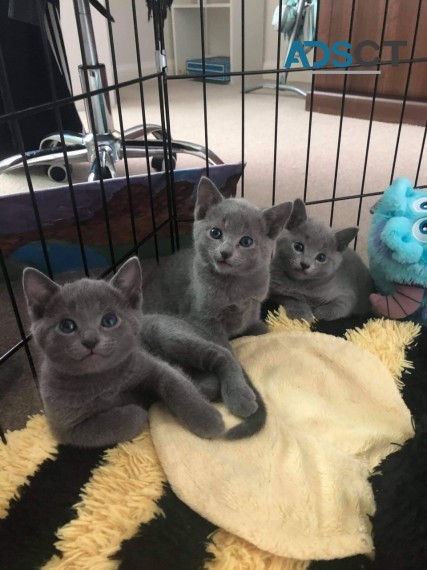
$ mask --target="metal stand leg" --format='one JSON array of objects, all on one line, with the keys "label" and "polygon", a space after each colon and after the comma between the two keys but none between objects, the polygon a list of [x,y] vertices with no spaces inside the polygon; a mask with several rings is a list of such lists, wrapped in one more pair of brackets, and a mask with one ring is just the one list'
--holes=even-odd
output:
[{"label": "metal stand leg", "polygon": [[[244,93],[249,93],[257,90],[266,88],[269,89],[274,89],[278,88],[279,91],[286,91],[293,92],[305,98],[307,96],[307,92],[300,88],[288,84],[287,82],[289,71],[284,71],[280,73],[279,84],[273,83],[264,83],[249,87],[244,90]],[[289,54],[291,46],[294,40],[302,19],[305,0],[299,0],[295,24],[290,39],[289,39],[287,52],[285,60],[286,61]]]},{"label": "metal stand leg", "polygon": [[264,84],[259,84],[255,86],[244,89],[244,93],[249,93],[261,89],[274,89],[278,88],[279,91],[286,91],[293,92],[305,98],[307,96],[307,92],[302,89],[298,88],[298,87],[287,84],[280,84],[276,86],[276,84],[268,83],[262,83]]},{"label": "metal stand leg", "polygon": [[[141,124],[124,131],[124,146],[119,133],[114,129],[108,90],[92,96],[91,92],[107,87],[105,66],[99,63],[90,9],[89,0],[77,0],[76,18],[80,25],[82,40],[82,57],[84,65],[78,66],[83,93],[90,95],[85,101],[85,107],[90,132],[86,134],[64,132],[65,149],[62,146],[60,133],[53,133],[44,138],[40,143],[39,149],[25,153],[28,166],[45,166],[49,177],[55,181],[64,181],[67,175],[64,163],[64,152],[66,152],[69,163],[86,162],[91,163],[88,180],[92,181],[101,178],[110,178],[117,177],[115,163],[123,158],[123,148],[125,148],[127,157],[142,157],[149,156],[157,159],[156,165],[163,163],[165,145],[164,140],[168,135],[160,125],[148,124],[145,128]],[[194,155],[206,160],[211,164],[223,164],[222,160],[214,153],[202,146],[183,141],[175,141],[171,139],[173,154],[181,153]],[[24,161],[22,155],[16,155],[0,161],[0,173],[22,168]],[[147,139],[150,135],[154,139]]]}]

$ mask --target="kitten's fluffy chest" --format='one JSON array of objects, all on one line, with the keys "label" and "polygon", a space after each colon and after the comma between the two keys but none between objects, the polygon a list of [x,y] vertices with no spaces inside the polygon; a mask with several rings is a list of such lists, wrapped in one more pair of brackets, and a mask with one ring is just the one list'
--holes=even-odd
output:
[{"label": "kitten's fluffy chest", "polygon": [[[143,357],[142,351],[135,351],[127,360],[111,370],[90,374],[71,376],[66,376],[57,370],[45,359],[42,366],[40,381],[40,393],[44,406],[52,413],[65,413],[64,408],[57,409],[56,402],[66,400],[68,413],[75,419],[77,409],[81,412],[77,415],[83,417],[109,408],[113,405],[120,405],[126,392],[131,390],[141,382],[141,372],[139,363]],[[66,422],[65,417],[60,420]]]},{"label": "kitten's fluffy chest", "polygon": [[260,305],[267,295],[269,282],[269,276],[268,271],[255,273],[248,277],[219,275],[207,268],[197,271],[196,267],[193,282],[192,308],[195,314],[203,314],[208,318],[220,323],[229,337],[243,333],[250,324],[259,319]]},{"label": "kitten's fluffy chest", "polygon": [[268,291],[269,281],[269,273],[267,268],[265,271],[259,271],[248,276],[222,275],[215,273],[210,267],[199,267],[195,264],[192,283],[192,288],[191,295],[194,309],[212,312],[212,315],[219,315],[225,311],[230,314],[239,314],[251,309],[253,304],[262,302],[266,297]]},{"label": "kitten's fluffy chest", "polygon": [[292,278],[286,272],[282,271],[280,276],[272,276],[271,290],[282,295],[288,296],[300,301],[304,301],[313,307],[330,302],[337,296],[338,278],[338,273],[321,279],[298,280]]},{"label": "kitten's fluffy chest", "polygon": [[220,321],[229,336],[236,335],[244,331],[251,322],[256,318],[259,313],[260,307],[260,302],[255,299],[247,299],[247,300],[239,304],[230,305],[224,308],[221,312],[221,316]]}]

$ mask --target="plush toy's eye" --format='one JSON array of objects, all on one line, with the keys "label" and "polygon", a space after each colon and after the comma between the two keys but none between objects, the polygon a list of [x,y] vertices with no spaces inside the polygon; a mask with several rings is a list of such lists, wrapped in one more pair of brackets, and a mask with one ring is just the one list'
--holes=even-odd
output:
[{"label": "plush toy's eye", "polygon": [[77,325],[76,324],[72,319],[67,318],[63,320],[59,323],[59,327],[60,331],[66,334],[69,334],[73,332],[77,329]]},{"label": "plush toy's eye", "polygon": [[211,228],[210,231],[210,236],[214,239],[220,239],[222,236],[222,232],[220,229],[216,228]]},{"label": "plush toy's eye", "polygon": [[326,255],[322,253],[320,253],[316,256],[316,260],[322,263],[326,261]]},{"label": "plush toy's eye", "polygon": [[417,212],[421,212],[422,213],[427,212],[427,197],[423,197],[418,199],[414,201],[412,205],[414,210]]},{"label": "plush toy's eye", "polygon": [[294,249],[298,252],[303,252],[304,250],[304,246],[303,244],[299,242],[295,242],[293,245]]},{"label": "plush toy's eye", "polygon": [[413,236],[419,241],[427,243],[427,218],[422,218],[424,219],[418,220],[413,224],[412,229]]}]

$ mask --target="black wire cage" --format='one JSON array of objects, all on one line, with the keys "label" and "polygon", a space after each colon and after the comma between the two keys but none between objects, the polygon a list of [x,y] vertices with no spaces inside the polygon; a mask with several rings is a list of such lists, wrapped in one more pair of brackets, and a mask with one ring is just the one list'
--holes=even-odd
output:
[{"label": "black wire cage", "polygon": [[[173,253],[185,243],[184,229],[191,225],[191,213],[180,208],[178,189],[181,156],[186,154],[198,157],[208,177],[223,162],[220,149],[211,149],[209,105],[215,105],[210,89],[213,82],[233,83],[232,97],[239,110],[239,134],[232,142],[238,160],[236,186],[241,196],[249,197],[248,146],[256,143],[258,133],[247,129],[248,117],[253,111],[251,98],[266,100],[274,116],[273,140],[262,165],[266,175],[263,205],[300,196],[311,209],[322,205],[322,212],[331,225],[340,219],[343,204],[349,209],[352,223],[358,226],[369,217],[369,208],[384,189],[369,181],[369,167],[384,170],[383,164],[369,165],[375,147],[382,144],[374,135],[376,121],[392,121],[393,127],[387,143],[393,147],[390,173],[381,173],[390,183],[396,175],[399,155],[403,147],[410,148],[414,166],[406,173],[417,187],[427,187],[427,171],[423,164],[427,129],[427,40],[427,0],[380,0],[374,4],[363,0],[278,2],[277,31],[273,31],[275,64],[255,66],[249,56],[254,45],[264,43],[254,39],[253,3],[243,0],[213,3],[207,0],[165,2],[160,0],[130,0],[119,4],[130,14],[131,28],[127,30],[134,46],[133,77],[119,80],[116,52],[120,39],[115,32],[113,1],[73,0],[81,64],[80,73],[82,92],[75,95],[58,85],[55,68],[61,61],[63,78],[69,73],[63,41],[55,29],[61,26],[55,2],[36,2],[24,19],[37,29],[38,64],[45,74],[44,88],[49,95],[41,102],[35,98],[21,102],[17,96],[13,74],[20,62],[0,38],[0,133],[8,132],[13,152],[0,156],[0,172],[19,171],[26,188],[25,193],[32,212],[32,241],[38,241],[42,266],[52,279],[62,279],[55,269],[40,192],[33,186],[34,167],[44,167],[52,180],[61,180],[69,201],[79,263],[78,275],[106,277],[131,255],[144,253],[159,258],[163,252]],[[37,363],[31,342],[20,280],[23,266],[10,260],[8,243],[13,232],[28,222],[18,208],[14,218],[9,220],[9,231],[0,231],[0,274],[2,317],[0,355],[0,399],[11,389],[10,380],[19,373],[37,384]],[[316,39],[331,44],[338,39],[354,46],[368,39],[366,53],[378,55],[337,68],[332,62],[324,62],[301,88],[300,73],[312,73],[300,65],[283,68],[292,40],[304,41],[304,25],[310,14]],[[108,262],[94,270],[88,255],[88,221],[78,201],[82,190],[73,177],[72,166],[86,161],[89,182],[96,190],[102,205],[99,222],[104,226]],[[298,99],[308,119],[300,135],[304,140],[304,151],[299,172],[299,187],[283,193],[287,181],[278,178],[278,168],[284,153],[292,154],[293,146],[284,127],[289,97]],[[173,139],[172,88],[174,82],[196,83],[202,111],[200,124],[192,124],[201,142],[195,143]],[[357,165],[359,191],[340,192],[340,174],[345,126],[348,116],[363,118],[365,129],[363,154]],[[182,9],[174,16],[184,22],[183,34],[189,34],[197,48],[192,58],[199,66],[197,73],[168,66],[171,11]],[[211,52],[212,22],[219,22],[212,15],[214,8],[232,13],[236,23],[226,36],[225,54],[234,45],[231,67],[212,68]],[[336,116],[336,137],[324,132],[325,151],[333,169],[326,193],[313,197],[312,189],[325,174],[312,155],[323,150],[315,147],[318,112]],[[109,201],[109,187],[119,162],[122,166],[124,187],[122,216],[132,237],[127,248],[117,246],[112,220],[115,206]],[[112,69],[99,64],[90,13],[98,9],[105,19]],[[137,91],[141,124],[125,130],[123,92],[131,87]],[[138,228],[138,195],[131,189],[136,185],[131,171],[145,175],[148,192],[144,206],[149,222]],[[46,128],[36,149],[27,137],[29,126],[38,118],[46,117]],[[150,17],[154,41],[148,56],[141,51],[141,25]],[[147,88],[155,85],[158,124],[147,122]],[[158,215],[155,187],[159,169],[162,173],[164,210]],[[407,122],[422,127],[416,144],[403,134]],[[82,129],[74,107],[85,104],[88,130]],[[13,10],[13,3],[3,0],[2,14],[3,26]],[[321,59],[321,44],[317,43],[310,55],[315,63]],[[116,103],[118,127],[111,123],[111,99]],[[156,71],[145,73],[143,58],[152,59]],[[257,2],[268,21],[270,3]],[[290,4],[294,11],[292,25],[287,28]],[[27,43],[22,58],[31,58]],[[189,118],[194,100],[188,100]],[[400,42],[400,50],[393,49],[392,43]],[[403,8],[406,18],[398,21]],[[138,158],[137,167],[129,166]]]}]

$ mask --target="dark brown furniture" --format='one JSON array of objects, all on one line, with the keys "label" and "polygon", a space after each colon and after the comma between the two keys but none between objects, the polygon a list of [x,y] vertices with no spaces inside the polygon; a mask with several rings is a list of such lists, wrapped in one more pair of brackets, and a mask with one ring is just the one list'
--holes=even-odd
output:
[{"label": "dark brown furniture", "polygon": [[[350,40],[350,26],[353,0],[319,0],[319,14],[318,39],[330,46],[336,41],[350,41],[353,47],[361,41],[369,39],[380,45],[384,25],[384,40],[404,40],[408,44],[399,48],[399,60],[411,59],[412,52],[414,58],[427,58],[427,0],[417,0],[389,0],[386,12],[386,0],[355,0],[352,31]],[[378,77],[373,119],[388,122],[400,122],[405,94],[407,90],[406,102],[403,111],[403,122],[425,126],[427,119],[427,61],[423,62],[401,63],[397,66],[387,65],[381,66],[381,75]],[[368,119],[371,115],[372,103],[377,75],[316,75],[314,86],[313,111],[331,114],[341,114],[344,85],[345,89],[344,116]],[[384,46],[381,56],[381,61],[392,61],[392,47]],[[373,49],[366,47],[363,55],[367,57],[377,55]],[[306,110],[310,109],[310,94],[306,101]],[[376,67],[358,69],[377,69]]]}]

